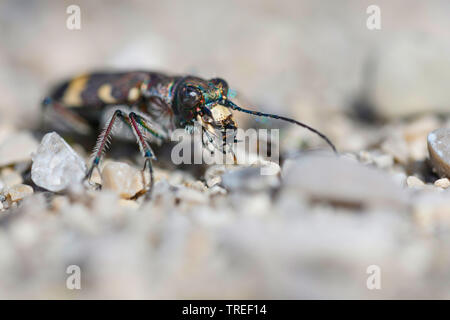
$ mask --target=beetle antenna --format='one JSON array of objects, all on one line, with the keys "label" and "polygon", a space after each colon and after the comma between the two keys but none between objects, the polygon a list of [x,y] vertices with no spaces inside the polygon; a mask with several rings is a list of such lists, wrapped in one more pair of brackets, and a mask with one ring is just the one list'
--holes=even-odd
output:
[{"label": "beetle antenna", "polygon": [[303,123],[293,119],[273,114],[264,113],[262,112],[245,109],[238,106],[229,100],[225,100],[220,102],[224,104],[224,105],[234,110],[258,116],[271,118],[283,120],[292,123],[296,124],[309,130],[313,132],[319,136],[324,140],[326,141],[329,146],[333,149],[334,153],[338,154],[337,153],[336,147],[334,145],[327,136],[323,134],[317,130]]}]

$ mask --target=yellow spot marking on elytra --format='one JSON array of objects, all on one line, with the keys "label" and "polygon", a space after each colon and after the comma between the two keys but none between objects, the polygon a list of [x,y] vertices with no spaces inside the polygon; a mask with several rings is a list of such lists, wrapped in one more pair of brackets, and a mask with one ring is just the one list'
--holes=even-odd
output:
[{"label": "yellow spot marking on elytra", "polygon": [[139,98],[140,94],[140,90],[137,88],[135,87],[131,89],[128,94],[128,101],[135,101]]},{"label": "yellow spot marking on elytra", "polygon": [[112,86],[109,84],[102,84],[104,85],[100,86],[97,92],[99,98],[105,103],[116,103],[117,101],[112,95]]},{"label": "yellow spot marking on elytra", "polygon": [[68,106],[75,107],[83,106],[83,101],[81,95],[81,94],[85,88],[87,82],[89,78],[89,75],[85,74],[86,75],[81,75],[71,80],[63,96],[62,100],[64,104]]}]

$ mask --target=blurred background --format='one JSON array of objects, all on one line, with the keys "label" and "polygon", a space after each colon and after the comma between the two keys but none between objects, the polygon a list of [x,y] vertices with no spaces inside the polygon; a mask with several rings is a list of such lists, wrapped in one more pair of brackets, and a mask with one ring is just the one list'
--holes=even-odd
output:
[{"label": "blurred background", "polygon": [[[326,133],[343,153],[355,161],[350,165],[309,160],[292,165],[299,170],[286,175],[276,198],[259,175],[253,182],[245,175],[235,177],[238,191],[206,188],[202,181],[188,181],[200,190],[185,186],[186,172],[162,172],[159,188],[160,201],[139,206],[129,199],[124,207],[115,194],[104,192],[78,199],[57,195],[49,208],[41,192],[23,203],[15,215],[0,211],[0,297],[65,298],[347,298],[449,297],[450,266],[450,202],[442,189],[417,193],[406,188],[406,176],[415,174],[431,186],[437,178],[427,166],[426,136],[430,131],[450,123],[450,18],[449,0],[333,0],[135,1],[50,1],[0,0],[0,139],[2,143],[1,162],[5,155],[28,164],[20,167],[13,161],[3,163],[2,176],[14,170],[25,176],[31,162],[28,149],[35,150],[38,142],[35,138],[27,148],[13,139],[40,125],[40,103],[54,85],[76,74],[107,69],[145,69],[177,74],[193,74],[204,78],[219,77],[226,79],[244,107],[295,117]],[[289,126],[281,135],[282,152],[298,146],[300,137],[309,144],[324,143],[302,130]],[[73,263],[82,266],[84,291],[67,291],[65,267]],[[383,291],[369,291],[366,286],[366,267],[374,263],[383,267]],[[81,8],[81,30],[68,30],[66,8],[74,3]],[[381,30],[367,29],[368,5],[377,5],[381,10]],[[263,124],[244,115],[237,118],[242,126],[259,126]],[[24,157],[16,159],[17,149],[27,149]],[[286,125],[271,120],[266,125],[277,127]]]},{"label": "blurred background", "polygon": [[[372,103],[383,116],[403,116],[427,107],[445,110],[450,95],[447,85],[450,79],[450,22],[448,18],[450,3],[446,1],[369,1],[361,0],[327,1],[126,1],[25,1],[1,0],[0,5],[0,96],[0,118],[2,123],[14,123],[22,127],[34,125],[39,117],[39,104],[50,88],[61,80],[82,72],[111,68],[160,70],[172,74],[195,74],[205,78],[221,76],[252,105],[264,110],[287,114],[308,120],[310,113],[318,113],[322,118],[337,109],[346,109],[359,102],[362,96],[371,98]],[[81,7],[81,30],[68,30],[66,9],[71,3]],[[377,4],[381,10],[381,30],[370,30],[365,26],[369,15],[365,11],[370,4]],[[312,118],[313,124],[322,129],[329,125]]]}]

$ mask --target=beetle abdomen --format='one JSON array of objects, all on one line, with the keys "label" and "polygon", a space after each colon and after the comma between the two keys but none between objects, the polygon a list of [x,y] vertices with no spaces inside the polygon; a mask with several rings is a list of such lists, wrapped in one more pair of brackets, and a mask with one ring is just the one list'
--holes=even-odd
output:
[{"label": "beetle abdomen", "polygon": [[150,78],[149,73],[143,72],[128,72],[124,73],[100,73],[84,74],[76,77],[64,83],[57,88],[52,95],[52,99],[61,103],[65,106],[70,108],[83,107],[101,107],[105,105],[118,104],[129,104],[138,100],[141,95],[141,85]]}]

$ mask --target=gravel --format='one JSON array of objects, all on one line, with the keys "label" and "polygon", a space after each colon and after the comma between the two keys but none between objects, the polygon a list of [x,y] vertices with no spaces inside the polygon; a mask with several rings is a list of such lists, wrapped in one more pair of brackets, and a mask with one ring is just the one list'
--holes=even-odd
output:
[{"label": "gravel", "polygon": [[[100,191],[86,185],[53,193],[24,184],[22,175],[9,165],[1,169],[0,176],[6,183],[0,208],[0,272],[9,275],[0,292],[0,297],[55,298],[372,298],[416,298],[449,297],[444,282],[436,282],[431,279],[450,279],[449,269],[444,267],[450,261],[449,248],[445,241],[438,246],[430,239],[445,237],[445,232],[450,230],[448,180],[435,178],[430,183],[421,179],[422,172],[408,172],[408,165],[395,160],[380,148],[342,154],[337,157],[328,152],[303,152],[284,161],[277,175],[261,175],[261,166],[269,165],[265,162],[246,166],[210,166],[202,177],[194,178],[186,171],[161,169],[156,162],[153,200],[147,203],[141,195],[145,181],[139,165],[106,159],[101,167],[102,175],[95,179],[104,186]],[[55,133],[49,133],[32,159],[40,160],[41,151],[48,160],[66,153],[70,155],[60,171],[49,171],[46,179],[52,179],[51,175],[71,171],[87,160],[78,155]],[[82,290],[76,294],[65,287],[66,268],[72,264],[80,266],[82,274]],[[366,288],[366,269],[373,264],[381,267],[384,290],[374,292]],[[50,137],[57,147],[43,149]]]},{"label": "gravel", "polygon": [[[2,1],[0,16],[6,25],[0,29],[2,44],[0,52],[0,123],[0,298],[115,299],[186,299],[269,299],[330,298],[335,299],[450,298],[450,195],[447,151],[450,122],[448,82],[450,78],[448,0],[424,1],[376,1],[382,11],[382,30],[370,31],[365,26],[367,4],[359,0],[338,1],[256,1],[251,5],[241,1],[226,2],[146,2],[76,1],[81,8],[82,30],[67,31],[65,22],[66,2]],[[339,158],[329,153],[318,137],[290,124],[235,113],[240,128],[280,128],[280,164],[258,161],[237,167],[217,165],[176,167],[163,157],[164,146],[156,149],[154,196],[149,203],[141,194],[148,177],[140,175],[143,163],[135,146],[114,143],[91,180],[103,188],[81,183],[95,137],[86,141],[40,126],[41,112],[39,104],[52,86],[74,74],[105,69],[158,70],[172,74],[192,74],[207,78],[223,77],[237,93],[236,99],[243,107],[293,117],[324,132],[338,146]],[[81,268],[81,290],[70,290],[66,285],[71,265]],[[381,270],[381,289],[370,290],[366,284],[374,265]],[[275,169],[274,175],[261,175],[261,168]],[[430,143],[429,133],[443,133]],[[58,118],[52,122],[67,129]]]}]

